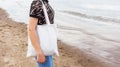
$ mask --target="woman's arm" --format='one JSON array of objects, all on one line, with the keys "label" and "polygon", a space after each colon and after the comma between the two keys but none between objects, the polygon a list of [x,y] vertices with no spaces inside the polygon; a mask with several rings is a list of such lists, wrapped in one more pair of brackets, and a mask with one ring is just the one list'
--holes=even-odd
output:
[{"label": "woman's arm", "polygon": [[29,27],[27,28],[29,28],[29,32],[28,32],[32,43],[34,48],[36,49],[34,50],[38,53],[41,53],[42,52],[39,45],[38,38],[36,31],[36,28],[38,19],[36,18],[30,17],[29,23]]},{"label": "woman's arm", "polygon": [[35,50],[37,54],[37,58],[38,62],[44,63],[45,61],[45,57],[41,49],[39,44],[38,35],[36,31],[37,24],[38,18],[36,18],[30,17],[28,31],[29,35],[34,48],[35,48]]}]

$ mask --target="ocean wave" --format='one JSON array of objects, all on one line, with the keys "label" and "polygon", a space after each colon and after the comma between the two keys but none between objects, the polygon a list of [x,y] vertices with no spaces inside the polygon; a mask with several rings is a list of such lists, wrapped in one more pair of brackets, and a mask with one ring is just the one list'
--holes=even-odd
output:
[{"label": "ocean wave", "polygon": [[120,43],[120,40],[110,38],[110,37],[105,36],[101,34],[90,32],[88,32],[87,30],[80,28],[78,28],[76,27],[77,28],[73,27],[75,28],[66,26],[58,25],[58,28],[65,30],[69,30],[69,32],[70,34],[72,30],[73,32],[72,31],[73,35],[79,34],[78,35],[80,34],[78,33],[74,33],[74,31],[78,31],[83,33],[84,34],[94,37],[98,38],[99,39],[112,42],[116,43]]},{"label": "ocean wave", "polygon": [[120,23],[120,19],[110,18],[111,17],[98,16],[90,15],[78,12],[72,11],[61,11],[59,12],[66,13],[77,16],[88,19],[91,19],[99,21],[107,22],[111,22]]}]

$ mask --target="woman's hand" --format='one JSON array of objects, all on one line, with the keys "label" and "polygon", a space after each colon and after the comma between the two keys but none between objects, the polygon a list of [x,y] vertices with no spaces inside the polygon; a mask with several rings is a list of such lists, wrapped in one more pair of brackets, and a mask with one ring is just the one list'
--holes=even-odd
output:
[{"label": "woman's hand", "polygon": [[37,56],[37,62],[44,63],[45,63],[46,59],[44,54],[42,53],[38,53]]}]

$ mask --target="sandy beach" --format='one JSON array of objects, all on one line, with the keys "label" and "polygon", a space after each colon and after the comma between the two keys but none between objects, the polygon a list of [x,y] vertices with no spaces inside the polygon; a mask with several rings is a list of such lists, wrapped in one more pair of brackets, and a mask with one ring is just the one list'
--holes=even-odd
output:
[{"label": "sandy beach", "polygon": [[[30,58],[26,58],[27,42],[27,31],[26,24],[20,23],[18,23],[9,18],[8,19],[8,15],[4,10],[0,9],[0,46],[1,44],[0,51],[0,67],[36,67],[36,64],[34,60]],[[67,49],[60,45],[61,43],[63,46],[63,43],[59,41],[58,40],[60,55],[60,57],[55,57],[54,59],[55,67],[74,67],[72,66],[77,67],[83,67],[79,62],[76,56],[75,58],[72,53],[67,53],[66,50],[63,49]]]},{"label": "sandy beach", "polygon": [[[35,61],[31,58],[26,58],[27,42],[27,25],[23,23],[16,23],[18,22],[11,20],[13,19],[8,18],[8,15],[4,10],[0,9],[0,46],[1,44],[0,53],[0,67],[36,67],[36,65]],[[73,46],[68,46],[68,45],[64,43],[59,40],[58,39],[58,43],[60,55],[59,57],[54,57],[54,66],[57,67],[101,67],[102,65],[98,63],[93,60],[88,59],[91,57],[85,58],[88,56],[81,51],[77,49],[72,47]]]},{"label": "sandy beach", "polygon": [[[32,58],[26,58],[27,42],[27,25],[23,23],[19,23],[15,21],[11,20],[13,19],[8,18],[8,15],[4,10],[0,9],[0,46],[1,44],[0,51],[0,67],[37,67],[36,62],[35,64],[36,60],[35,62]],[[98,59],[100,58],[95,57],[85,53],[84,51],[79,49],[72,46],[69,46],[65,43],[60,40],[58,40],[58,43],[60,55],[59,57],[54,57],[54,67],[112,67],[108,65],[110,64],[107,64],[108,66],[103,62]]]}]

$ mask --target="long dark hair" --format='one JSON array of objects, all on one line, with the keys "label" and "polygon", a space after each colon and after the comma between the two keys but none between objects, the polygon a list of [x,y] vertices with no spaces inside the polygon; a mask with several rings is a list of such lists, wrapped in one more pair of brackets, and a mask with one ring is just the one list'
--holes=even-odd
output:
[{"label": "long dark hair", "polygon": [[48,0],[44,0],[42,1],[49,2]]}]

